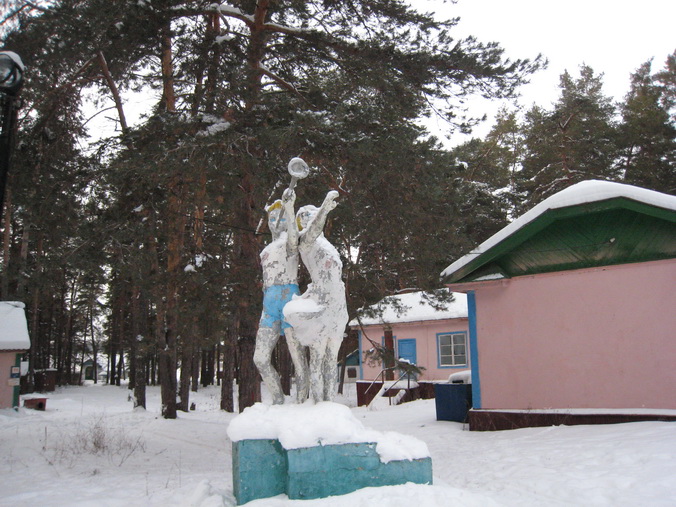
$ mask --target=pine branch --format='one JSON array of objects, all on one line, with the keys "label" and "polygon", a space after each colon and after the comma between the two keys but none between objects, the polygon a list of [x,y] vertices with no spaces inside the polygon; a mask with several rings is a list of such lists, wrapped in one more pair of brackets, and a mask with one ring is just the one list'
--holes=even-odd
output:
[{"label": "pine branch", "polygon": [[305,97],[302,94],[294,85],[286,81],[282,78],[274,73],[264,66],[259,64],[258,68],[262,73],[270,78],[278,84],[283,88],[289,91],[305,102],[309,107],[314,108],[315,106]]},{"label": "pine branch", "polygon": [[97,55],[98,61],[106,81],[113,97],[120,121],[120,125],[123,135],[127,133],[128,128],[119,91],[113,79],[104,55],[102,51],[99,51]]}]

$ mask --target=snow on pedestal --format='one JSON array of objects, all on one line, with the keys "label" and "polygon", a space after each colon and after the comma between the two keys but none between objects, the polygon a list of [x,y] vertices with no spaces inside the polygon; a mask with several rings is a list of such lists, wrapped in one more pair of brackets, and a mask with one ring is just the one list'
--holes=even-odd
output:
[{"label": "snow on pedestal", "polygon": [[403,484],[407,482],[432,484],[432,465],[429,451],[425,443],[415,438],[392,432],[379,432],[364,427],[346,406],[329,402],[315,404],[266,406],[260,403],[248,408],[232,421],[228,429],[228,435],[233,442],[233,484],[239,505],[255,499],[286,493],[291,499],[322,498],[328,496],[348,493],[364,487]]}]

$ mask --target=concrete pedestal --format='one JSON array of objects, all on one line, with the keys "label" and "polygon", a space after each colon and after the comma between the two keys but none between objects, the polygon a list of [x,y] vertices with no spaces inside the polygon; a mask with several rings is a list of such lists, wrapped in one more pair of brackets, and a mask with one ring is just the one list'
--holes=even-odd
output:
[{"label": "concrete pedestal", "polygon": [[234,493],[239,505],[256,499],[285,494],[291,499],[312,499],[345,494],[367,487],[394,485],[407,483],[432,484],[432,465],[431,458],[391,461],[383,464],[376,450],[376,444],[367,442],[332,445],[324,445],[295,449],[284,449],[277,440],[242,440],[233,443],[233,479]]}]

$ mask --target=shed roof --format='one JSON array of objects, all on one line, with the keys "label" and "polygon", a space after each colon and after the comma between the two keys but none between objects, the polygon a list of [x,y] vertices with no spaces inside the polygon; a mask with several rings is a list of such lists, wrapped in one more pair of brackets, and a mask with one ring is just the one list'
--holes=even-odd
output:
[{"label": "shed roof", "polygon": [[591,180],[576,184],[548,198],[498,232],[475,249],[446,268],[440,275],[446,283],[461,283],[513,277],[523,275],[583,268],[672,258],[676,257],[676,197],[620,183]]},{"label": "shed roof", "polygon": [[[453,292],[454,300],[441,309],[436,308],[429,294],[422,291],[414,292],[386,297],[378,303],[368,308],[378,316],[372,317],[361,317],[361,325],[389,325],[393,324],[461,318],[467,318],[468,314],[466,294]],[[353,319],[349,326],[359,326],[359,320]]]},{"label": "shed roof", "polygon": [[0,302],[0,350],[28,350],[30,347],[30,342],[24,309],[25,305],[20,302]]}]

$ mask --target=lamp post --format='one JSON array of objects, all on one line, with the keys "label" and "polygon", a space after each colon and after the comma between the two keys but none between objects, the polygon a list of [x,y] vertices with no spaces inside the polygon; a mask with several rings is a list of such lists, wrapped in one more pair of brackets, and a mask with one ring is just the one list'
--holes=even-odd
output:
[{"label": "lamp post", "polygon": [[20,101],[17,96],[23,83],[24,66],[22,60],[16,53],[9,51],[0,51],[0,98],[2,109],[2,128],[0,136],[0,221],[1,221],[4,208],[4,198],[7,179],[10,166],[15,134],[17,117]]}]

